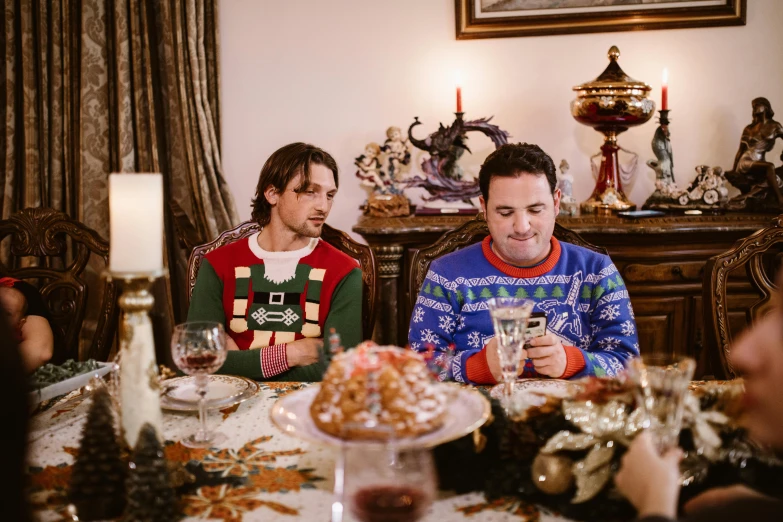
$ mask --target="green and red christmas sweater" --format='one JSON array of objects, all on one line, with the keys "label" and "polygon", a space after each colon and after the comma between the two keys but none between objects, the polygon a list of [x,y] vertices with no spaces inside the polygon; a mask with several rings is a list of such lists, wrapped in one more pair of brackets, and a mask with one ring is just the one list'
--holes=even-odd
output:
[{"label": "green and red christmas sweater", "polygon": [[320,239],[313,238],[306,247],[295,251],[271,252],[259,247],[257,233],[248,238],[226,245],[207,254],[201,264],[192,296],[187,321],[215,321],[223,324],[228,334],[237,344],[239,351],[229,351],[226,361],[218,372],[245,376],[260,380],[301,381],[320,381],[331,354],[325,353],[320,362],[304,367],[288,368],[285,353],[285,343],[305,338],[321,338],[333,328],[340,335],[343,346],[352,347],[362,341],[361,322],[362,276],[356,261]]}]

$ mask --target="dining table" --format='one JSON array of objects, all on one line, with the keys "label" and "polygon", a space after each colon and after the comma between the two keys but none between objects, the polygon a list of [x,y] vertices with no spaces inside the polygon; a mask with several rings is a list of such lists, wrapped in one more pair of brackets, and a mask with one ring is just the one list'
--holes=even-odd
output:
[{"label": "dining table", "polygon": [[[313,384],[296,382],[261,382],[257,393],[245,401],[220,409],[209,410],[209,426],[227,436],[225,441],[205,450],[185,447],[180,441],[198,428],[198,414],[194,411],[163,410],[162,438],[165,458],[179,467],[188,477],[184,486],[178,489],[181,509],[185,520],[257,521],[333,521],[332,506],[335,501],[335,465],[340,450],[333,446],[309,442],[282,432],[270,419],[275,402],[286,395],[298,392]],[[78,390],[37,410],[30,418],[28,453],[29,496],[36,520],[74,520],[68,509],[68,486],[90,403],[90,392]],[[514,498],[503,498],[489,502],[482,493],[457,494],[449,491],[440,491],[422,521],[524,521],[550,522],[567,520],[558,514]],[[346,509],[343,520],[347,522],[355,520]]]}]

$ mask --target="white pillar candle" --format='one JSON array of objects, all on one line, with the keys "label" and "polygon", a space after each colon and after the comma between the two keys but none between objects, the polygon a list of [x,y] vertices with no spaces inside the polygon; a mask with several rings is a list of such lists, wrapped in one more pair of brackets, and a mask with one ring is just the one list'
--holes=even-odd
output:
[{"label": "white pillar candle", "polygon": [[109,265],[112,272],[129,273],[146,273],[160,271],[163,266],[163,189],[162,175],[158,173],[110,174],[109,179],[110,234],[110,248]]}]

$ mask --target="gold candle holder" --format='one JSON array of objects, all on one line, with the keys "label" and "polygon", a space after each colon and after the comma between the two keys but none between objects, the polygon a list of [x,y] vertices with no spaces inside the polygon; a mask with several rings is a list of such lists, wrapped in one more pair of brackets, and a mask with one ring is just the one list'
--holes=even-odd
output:
[{"label": "gold candle holder", "polygon": [[167,270],[163,269],[158,271],[139,273],[106,271],[107,279],[121,281],[122,291],[118,302],[122,312],[120,332],[119,377],[118,395],[122,438],[129,448],[134,448],[142,426],[149,422],[157,431],[158,437],[162,439],[162,415],[160,405],[158,370],[155,354],[153,331],[149,313],[154,304],[154,298],[149,289],[155,280],[167,274]]}]

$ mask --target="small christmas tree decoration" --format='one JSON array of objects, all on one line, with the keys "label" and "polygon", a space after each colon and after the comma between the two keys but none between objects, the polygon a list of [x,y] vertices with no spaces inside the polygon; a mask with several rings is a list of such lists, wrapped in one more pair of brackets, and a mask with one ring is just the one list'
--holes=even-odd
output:
[{"label": "small christmas tree decoration", "polygon": [[178,519],[177,499],[170,481],[168,465],[154,427],[146,422],[141,431],[131,459],[127,485],[127,505],[123,520],[127,522],[166,522]]},{"label": "small christmas tree decoration", "polygon": [[106,387],[100,387],[95,390],[82,435],[78,454],[72,472],[69,497],[76,509],[79,519],[85,521],[99,520],[117,517],[122,514],[125,503],[125,484],[127,465],[122,460],[120,447],[115,429],[111,398]]}]

